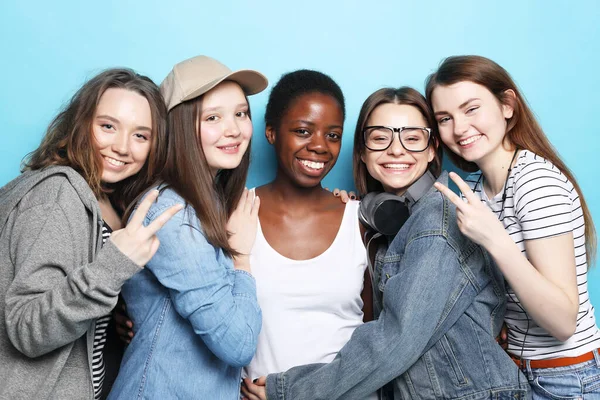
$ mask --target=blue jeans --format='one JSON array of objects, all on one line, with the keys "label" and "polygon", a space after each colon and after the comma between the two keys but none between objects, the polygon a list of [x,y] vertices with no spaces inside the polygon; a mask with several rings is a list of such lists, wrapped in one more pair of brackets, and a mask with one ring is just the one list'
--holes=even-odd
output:
[{"label": "blue jeans", "polygon": [[587,400],[600,400],[600,357],[598,350],[594,350],[594,360],[592,360],[570,366],[554,368],[542,368],[532,369],[528,360],[522,372],[527,376],[533,392],[533,400],[551,399],[556,400],[576,399]]}]

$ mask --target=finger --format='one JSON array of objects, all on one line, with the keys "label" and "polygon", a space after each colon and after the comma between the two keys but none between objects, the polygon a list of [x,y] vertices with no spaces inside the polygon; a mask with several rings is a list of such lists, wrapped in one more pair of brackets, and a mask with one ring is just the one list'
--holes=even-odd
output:
[{"label": "finger", "polygon": [[[260,398],[256,396],[253,392],[258,388],[250,382],[248,378],[244,378],[243,384],[241,388],[241,391],[244,396],[250,400],[260,400]],[[249,386],[253,386],[250,389]]]},{"label": "finger", "polygon": [[151,222],[146,228],[145,233],[150,236],[153,235],[157,232],[176,214],[184,208],[183,204],[180,203],[171,207],[162,213]]},{"label": "finger", "polygon": [[139,205],[137,209],[133,213],[128,224],[127,224],[126,228],[132,227],[135,228],[141,227],[146,216],[149,210],[153,203],[157,198],[159,194],[159,190],[152,190],[144,199]]},{"label": "finger", "polygon": [[340,190],[338,189],[334,189],[333,194],[334,196],[338,197],[340,194]]},{"label": "finger", "polygon": [[479,201],[473,193],[471,189],[468,185],[458,174],[452,172],[448,175],[457,186],[463,195],[467,200],[471,204],[477,204]]},{"label": "finger", "polygon": [[434,182],[434,187],[439,191],[446,197],[456,206],[458,210],[462,210],[462,209],[466,204],[460,197],[446,186],[438,182],[436,182],[435,184]]},{"label": "finger", "polygon": [[348,194],[348,196],[351,197],[349,198],[353,200],[357,199],[357,196],[355,192],[354,191],[350,191]]},{"label": "finger", "polygon": [[151,240],[150,248],[150,252],[149,257],[152,258],[154,254],[155,254],[159,247],[160,243],[159,239],[155,236],[153,236]]},{"label": "finger", "polygon": [[347,203],[350,199],[349,193],[345,190],[341,190],[339,193],[339,196],[341,200],[343,203]]},{"label": "finger", "polygon": [[251,215],[253,218],[258,217],[258,215],[260,207],[260,199],[257,195],[254,199],[252,211]]},{"label": "finger", "polygon": [[242,212],[244,211],[246,207],[247,195],[247,188],[244,188],[244,189],[240,197],[240,198],[237,209],[241,211]]},{"label": "finger", "polygon": [[252,400],[259,400],[261,399],[249,391],[246,387],[242,386],[241,388],[241,392],[243,395],[244,396],[243,399]]},{"label": "finger", "polygon": [[255,197],[253,192],[249,190],[246,189],[246,196],[245,205],[244,209],[245,213],[251,213],[253,205],[254,197]]},{"label": "finger", "polygon": [[267,377],[265,376],[261,376],[255,381],[256,385],[263,386],[267,385],[266,384]]},{"label": "finger", "polygon": [[327,187],[323,188],[328,191],[332,191]]},{"label": "finger", "polygon": [[245,378],[244,380],[245,388],[244,395],[248,397],[252,400],[260,400],[260,397],[257,396],[261,393],[261,388],[257,385],[253,383],[248,379],[250,378]]}]

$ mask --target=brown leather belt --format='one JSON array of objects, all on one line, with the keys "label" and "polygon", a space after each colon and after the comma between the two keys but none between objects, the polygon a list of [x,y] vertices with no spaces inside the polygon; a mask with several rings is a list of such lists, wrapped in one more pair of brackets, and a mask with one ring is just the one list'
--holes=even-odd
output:
[{"label": "brown leather belt", "polygon": [[[594,359],[594,355],[593,351],[591,351],[576,357],[564,357],[552,359],[540,360],[530,360],[530,368],[534,369],[539,368],[553,368],[569,366],[589,361]],[[511,355],[511,357],[515,363],[519,368],[525,368],[527,360],[523,360]]]}]

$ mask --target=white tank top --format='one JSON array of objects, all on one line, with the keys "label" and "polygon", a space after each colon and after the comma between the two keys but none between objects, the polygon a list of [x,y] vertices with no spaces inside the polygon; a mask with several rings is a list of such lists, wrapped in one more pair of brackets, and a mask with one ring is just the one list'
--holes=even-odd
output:
[{"label": "white tank top", "polygon": [[367,263],[365,249],[361,239],[358,217],[359,201],[350,201],[346,206],[340,228],[331,246],[317,257],[300,261],[287,258],[275,251],[266,241],[259,223],[256,240],[250,256],[252,272],[256,279],[258,301],[262,310],[263,325],[258,338],[257,352],[249,365],[245,370],[245,374],[253,379],[273,373],[282,372],[299,365],[315,363],[327,363],[333,360],[337,353],[349,340],[354,330],[363,323],[362,301],[361,296],[364,274]]}]

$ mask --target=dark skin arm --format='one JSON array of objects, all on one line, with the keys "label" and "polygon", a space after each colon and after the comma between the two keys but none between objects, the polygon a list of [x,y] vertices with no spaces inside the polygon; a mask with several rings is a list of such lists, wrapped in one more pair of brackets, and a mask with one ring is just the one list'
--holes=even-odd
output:
[{"label": "dark skin arm", "polygon": [[[366,322],[372,321],[374,318],[373,299],[372,282],[368,267],[365,269],[363,289],[361,296],[363,303],[363,321]],[[359,226],[362,239],[366,247],[365,238],[365,227],[361,224]],[[373,254],[368,254],[369,259],[373,265],[374,257],[374,251],[372,251]]]}]

